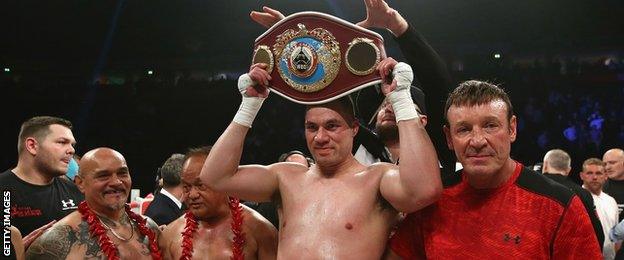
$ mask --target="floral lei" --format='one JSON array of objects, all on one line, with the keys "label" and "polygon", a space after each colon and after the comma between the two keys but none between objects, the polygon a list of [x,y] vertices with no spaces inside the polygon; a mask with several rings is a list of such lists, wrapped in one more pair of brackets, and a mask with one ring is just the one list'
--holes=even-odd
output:
[{"label": "floral lei", "polygon": [[[245,241],[245,235],[242,231],[243,218],[241,205],[239,199],[230,197],[229,200],[229,205],[232,217],[231,230],[234,235],[232,246],[232,251],[233,255],[230,259],[234,260],[244,260],[243,248]],[[189,211],[185,212],[186,225],[182,234],[182,254],[180,258],[182,260],[189,260],[192,258],[193,248],[193,234],[198,230],[198,223],[193,214]]]},{"label": "floral lei", "polygon": [[[89,207],[85,200],[79,204],[78,209],[84,221],[86,221],[89,226],[89,232],[92,237],[96,238],[100,248],[109,260],[116,260],[120,259],[117,254],[117,250],[115,245],[106,234],[107,230],[102,226],[98,217]],[[140,233],[149,239],[149,248],[153,259],[162,259],[161,253],[156,242],[156,236],[153,231],[146,227],[146,220],[142,217],[130,210],[130,206],[126,205],[125,210],[131,220],[135,222]]]}]

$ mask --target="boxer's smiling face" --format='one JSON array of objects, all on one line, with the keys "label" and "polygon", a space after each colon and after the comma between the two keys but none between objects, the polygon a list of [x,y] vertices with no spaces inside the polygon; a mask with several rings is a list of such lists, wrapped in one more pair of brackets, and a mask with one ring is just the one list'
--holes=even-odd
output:
[{"label": "boxer's smiling face", "polygon": [[327,107],[313,107],[307,110],[305,121],[305,132],[307,145],[317,164],[321,166],[331,166],[343,162],[351,153],[353,142],[353,138],[357,132],[357,124],[353,125],[349,125],[342,115],[335,110]]}]

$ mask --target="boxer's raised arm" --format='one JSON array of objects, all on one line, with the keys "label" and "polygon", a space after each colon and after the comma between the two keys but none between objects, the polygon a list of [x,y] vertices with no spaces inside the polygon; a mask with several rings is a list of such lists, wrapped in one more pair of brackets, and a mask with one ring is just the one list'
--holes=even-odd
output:
[{"label": "boxer's raised arm", "polygon": [[271,77],[265,70],[267,64],[253,64],[249,73],[243,75],[239,78],[238,87],[242,95],[242,103],[232,122],[213,146],[205,162],[200,175],[201,180],[213,190],[229,194],[245,200],[262,201],[269,200],[278,187],[276,174],[268,167],[257,165],[239,167],[245,136],[251,127],[252,123],[264,100],[269,95],[268,84]]},{"label": "boxer's raised arm", "polygon": [[250,129],[237,123],[232,122],[214,145],[202,169],[200,177],[203,183],[207,184],[210,188],[216,191],[226,193],[244,200],[249,200],[257,202],[265,201],[269,201],[277,190],[278,186],[277,175],[270,166],[254,165],[239,166],[239,164],[242,153],[245,135]]},{"label": "boxer's raised arm", "polygon": [[379,71],[383,78],[387,77],[391,70],[394,78],[392,84],[382,84],[382,90],[386,96],[386,100],[392,105],[399,130],[400,154],[398,172],[395,167],[385,172],[380,184],[380,191],[383,197],[394,206],[397,210],[408,213],[418,210],[432,203],[439,198],[442,188],[439,165],[436,152],[415,108],[410,91],[411,82],[414,74],[408,64],[398,63],[390,57],[380,62]]}]

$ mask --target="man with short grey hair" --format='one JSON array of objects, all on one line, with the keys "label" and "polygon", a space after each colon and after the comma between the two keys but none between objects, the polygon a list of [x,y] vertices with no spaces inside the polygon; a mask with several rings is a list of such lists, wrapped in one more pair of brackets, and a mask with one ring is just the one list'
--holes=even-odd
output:
[{"label": "man with short grey hair", "polygon": [[603,188],[604,192],[614,197],[618,204],[619,212],[620,214],[619,221],[622,221],[624,218],[624,214],[622,214],[624,207],[624,150],[617,148],[612,149],[604,153],[602,160],[605,164],[605,172],[608,177],[608,179]]},{"label": "man with short grey hair", "polygon": [[183,195],[180,173],[181,175],[182,166],[184,162],[184,154],[172,154],[159,169],[159,174],[163,182],[163,186],[159,193],[155,194],[154,199],[149,205],[144,215],[151,217],[158,225],[166,225],[175,220],[183,214],[182,207],[182,193]]},{"label": "man with short grey hair", "polygon": [[596,212],[596,209],[593,198],[589,192],[573,181],[568,178],[569,173],[571,169],[571,158],[566,151],[559,149],[552,149],[545,154],[543,161],[542,171],[543,175],[567,187],[572,191],[579,196],[585,208],[588,213],[600,245],[603,245],[605,237],[604,231]]}]

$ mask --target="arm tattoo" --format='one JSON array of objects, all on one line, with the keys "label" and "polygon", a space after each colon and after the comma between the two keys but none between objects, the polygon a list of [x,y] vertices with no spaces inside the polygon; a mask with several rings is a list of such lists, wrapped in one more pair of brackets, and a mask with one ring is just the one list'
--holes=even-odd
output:
[{"label": "arm tattoo", "polygon": [[69,225],[53,226],[49,231],[46,232],[29,247],[25,255],[27,259],[65,259],[69,253],[72,245],[76,242],[76,234]]},{"label": "arm tattoo", "polygon": [[[141,248],[140,252],[141,254],[149,256],[150,252],[149,245],[150,247],[149,238],[146,236],[140,235],[142,236],[137,236],[137,241],[141,244]],[[146,219],[146,226],[155,233],[156,237],[156,241],[158,242],[161,232],[157,224],[150,218],[146,216],[142,216]],[[138,233],[138,228],[137,231]]]}]

